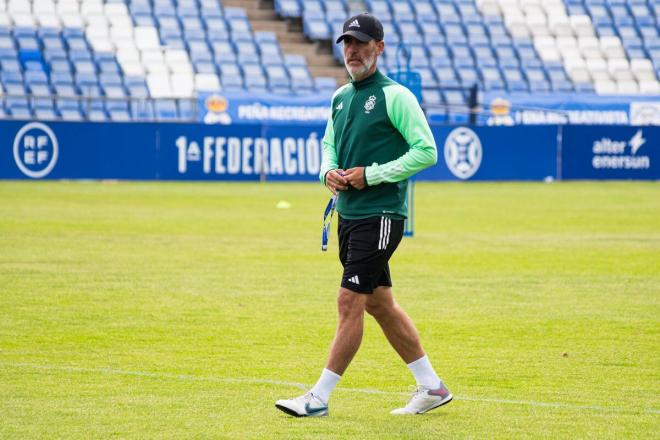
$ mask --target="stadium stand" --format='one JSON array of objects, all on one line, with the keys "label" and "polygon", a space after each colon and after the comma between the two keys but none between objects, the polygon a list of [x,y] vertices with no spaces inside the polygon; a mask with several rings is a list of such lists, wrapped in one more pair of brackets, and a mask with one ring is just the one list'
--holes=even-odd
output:
[{"label": "stadium stand", "polygon": [[[193,118],[197,93],[224,91],[302,95],[313,93],[329,94],[337,87],[337,79],[314,75],[305,56],[285,53],[275,31],[255,30],[245,8],[231,6],[242,2],[209,0],[0,0],[0,83],[3,96],[0,117],[108,121],[143,120],[173,121]],[[332,43],[348,15],[367,9],[383,21],[388,48],[382,60],[385,72],[396,70],[398,63],[393,48],[405,43],[410,55],[410,66],[422,76],[424,106],[437,113],[453,107],[458,118],[466,107],[470,88],[477,87],[481,92],[528,93],[572,92],[589,94],[660,95],[660,36],[658,31],[660,7],[654,0],[317,0],[275,0],[272,7],[281,20],[298,24],[307,39],[333,52],[338,67],[342,61],[341,48]]]},{"label": "stadium stand", "polygon": [[[392,47],[403,43],[411,48],[411,66],[422,75],[426,107],[455,108],[460,119],[467,103],[468,90],[475,83],[480,91],[501,91],[507,93],[532,93],[565,92],[632,95],[639,94],[660,95],[660,42],[658,31],[660,7],[657,2],[642,0],[428,0],[407,1],[393,0],[364,0],[366,8],[383,21],[387,46]],[[308,36],[314,40],[321,32],[308,32],[324,20],[336,36],[340,33],[345,15],[338,14],[326,5],[338,3],[304,0],[297,8],[289,7],[281,16],[301,15]],[[390,71],[396,68],[397,60],[386,50],[385,64]],[[334,55],[339,62],[342,58],[341,47],[334,46]],[[325,2],[325,8],[318,7]]]}]

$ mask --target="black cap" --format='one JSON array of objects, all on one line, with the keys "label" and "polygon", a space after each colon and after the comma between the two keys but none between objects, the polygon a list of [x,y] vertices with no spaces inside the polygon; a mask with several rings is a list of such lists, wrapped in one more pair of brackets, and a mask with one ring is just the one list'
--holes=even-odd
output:
[{"label": "black cap", "polygon": [[342,35],[337,38],[336,43],[339,44],[345,37],[349,36],[357,39],[363,42],[367,42],[373,39],[377,41],[383,40],[384,34],[383,27],[380,21],[375,17],[367,13],[363,13],[353,16],[344,22]]}]

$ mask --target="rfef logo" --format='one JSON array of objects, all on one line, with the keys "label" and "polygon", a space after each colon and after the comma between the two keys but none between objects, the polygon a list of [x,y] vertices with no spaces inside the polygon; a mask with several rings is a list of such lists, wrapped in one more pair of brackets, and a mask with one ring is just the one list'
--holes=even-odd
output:
[{"label": "rfef logo", "polygon": [[451,131],[447,137],[444,147],[444,155],[447,166],[452,173],[457,177],[464,180],[473,176],[480,167],[482,156],[482,145],[476,133],[472,130],[466,127],[460,127]]},{"label": "rfef logo", "polygon": [[56,136],[50,128],[44,124],[39,122],[32,122],[25,125],[19,130],[14,139],[13,148],[14,160],[19,169],[27,176],[33,178],[41,178],[47,176],[52,170],[57,163],[58,155],[58,145]]}]

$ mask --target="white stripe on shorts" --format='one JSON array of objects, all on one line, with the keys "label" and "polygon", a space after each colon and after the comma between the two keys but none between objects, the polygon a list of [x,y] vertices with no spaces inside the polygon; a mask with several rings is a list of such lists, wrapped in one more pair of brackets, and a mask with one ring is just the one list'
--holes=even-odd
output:
[{"label": "white stripe on shorts", "polygon": [[389,244],[390,239],[391,225],[391,220],[390,218],[386,218],[387,226],[386,234],[385,238],[385,242],[383,248],[384,249],[386,249]]},{"label": "white stripe on shorts", "polygon": [[381,223],[378,248],[380,250],[385,250],[389,242],[391,227],[391,220],[385,217],[381,217]]},{"label": "white stripe on shorts", "polygon": [[383,235],[384,217],[381,217],[380,224],[379,240],[378,245],[378,249],[381,250],[382,248],[383,239]]}]

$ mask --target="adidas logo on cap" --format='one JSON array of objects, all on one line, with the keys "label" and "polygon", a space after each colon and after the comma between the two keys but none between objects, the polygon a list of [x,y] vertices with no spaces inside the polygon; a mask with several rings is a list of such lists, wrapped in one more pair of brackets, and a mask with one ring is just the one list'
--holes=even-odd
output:
[{"label": "adidas logo on cap", "polygon": [[351,17],[346,20],[343,25],[343,33],[335,40],[338,45],[345,37],[356,38],[364,43],[370,40],[383,41],[384,34],[382,25],[378,19],[368,13],[363,13]]}]

